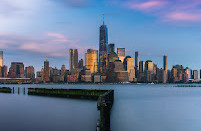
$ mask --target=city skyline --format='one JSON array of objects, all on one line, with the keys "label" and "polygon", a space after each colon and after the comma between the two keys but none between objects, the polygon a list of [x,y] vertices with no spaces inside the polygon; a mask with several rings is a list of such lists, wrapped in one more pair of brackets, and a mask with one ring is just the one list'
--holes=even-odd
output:
[{"label": "city skyline", "polygon": [[[114,43],[117,48],[126,48],[126,53],[134,58],[134,52],[139,50],[139,61],[150,59],[160,67],[162,67],[163,55],[168,55],[168,70],[172,65],[181,64],[192,69],[199,69],[201,66],[201,62],[198,61],[200,53],[199,53],[200,31],[198,10],[198,6],[200,3],[195,0],[189,3],[193,6],[188,6],[189,2],[185,0],[181,3],[181,1],[177,0],[173,2],[160,0],[156,1],[152,0],[137,1],[135,2],[131,0],[125,1],[118,0],[109,2],[103,1],[105,2],[85,0],[74,2],[71,0],[64,0],[57,2],[53,0],[38,1],[30,0],[19,0],[16,2],[9,0],[1,0],[3,6],[0,10],[0,12],[7,12],[6,17],[4,13],[0,13],[1,22],[0,25],[1,30],[0,35],[0,47],[4,52],[5,65],[9,66],[12,61],[23,61],[25,66],[34,65],[37,71],[39,70],[47,58],[50,62],[50,66],[59,68],[64,63],[68,69],[69,67],[69,48],[77,48],[79,52],[79,59],[84,57],[86,50],[90,48],[98,50],[99,37],[98,36],[99,32],[98,29],[102,22],[102,17],[103,11],[105,15],[105,22],[109,28],[108,33],[109,38],[108,43]],[[165,20],[159,15],[154,12],[160,11],[167,15],[168,13],[163,10],[174,4],[179,5],[178,12],[173,15],[174,10],[173,6],[169,9],[169,21]],[[194,10],[194,12],[190,12],[190,8]],[[82,19],[82,23],[78,22]],[[189,48],[190,44],[193,48]],[[172,16],[178,16],[177,18]],[[184,8],[186,9],[184,13]],[[152,14],[148,12],[153,12]]]}]

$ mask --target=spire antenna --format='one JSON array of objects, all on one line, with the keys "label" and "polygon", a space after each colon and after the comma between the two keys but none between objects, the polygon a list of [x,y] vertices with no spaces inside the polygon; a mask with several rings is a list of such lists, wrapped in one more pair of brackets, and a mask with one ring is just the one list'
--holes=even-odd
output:
[{"label": "spire antenna", "polygon": [[103,14],[103,26],[104,24],[104,12]]}]

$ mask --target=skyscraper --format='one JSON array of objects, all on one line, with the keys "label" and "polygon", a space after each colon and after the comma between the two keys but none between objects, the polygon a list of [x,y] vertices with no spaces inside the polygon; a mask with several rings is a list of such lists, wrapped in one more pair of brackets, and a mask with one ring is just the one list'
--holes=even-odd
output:
[{"label": "skyscraper", "polygon": [[144,72],[145,70],[145,61],[140,61],[139,64],[139,72]]},{"label": "skyscraper", "polygon": [[117,54],[120,61],[121,59],[122,64],[124,62],[125,56],[125,48],[117,48]]},{"label": "skyscraper", "polygon": [[198,70],[193,70],[193,79],[196,80],[198,79]]},{"label": "skyscraper", "polygon": [[78,50],[76,49],[70,49],[70,70],[71,72],[76,69],[78,68]]},{"label": "skyscraper", "polygon": [[34,79],[35,78],[35,74],[34,67],[32,66],[28,66],[30,67],[26,67],[25,70],[25,77],[28,78]]},{"label": "skyscraper", "polygon": [[49,62],[47,59],[44,63],[44,67],[43,80],[45,82],[51,80],[49,79],[50,75]]},{"label": "skyscraper", "polygon": [[104,14],[103,16],[103,25],[101,25],[100,29],[99,48],[99,72],[102,73],[106,73],[107,62],[108,48],[108,31],[107,27],[104,23]]},{"label": "skyscraper", "polygon": [[78,63],[78,67],[79,69],[83,69],[83,59],[80,59]]},{"label": "skyscraper", "polygon": [[138,55],[138,51],[136,51],[135,54],[135,72],[136,78],[138,76],[139,66],[139,60]]},{"label": "skyscraper", "polygon": [[3,51],[0,51],[0,67],[4,66],[3,65]]},{"label": "skyscraper", "polygon": [[163,68],[166,73],[167,73],[167,56],[163,56]]},{"label": "skyscraper", "polygon": [[126,72],[127,70],[128,74],[129,81],[134,81],[135,79],[135,71],[134,62],[133,58],[129,57],[126,57],[124,61],[124,67],[126,67]]},{"label": "skyscraper", "polygon": [[1,67],[1,71],[2,75],[3,78],[7,78],[7,66],[3,65],[5,66]]},{"label": "skyscraper", "polygon": [[97,73],[98,71],[98,50],[90,49],[89,50],[88,48],[87,53],[85,53],[85,65],[86,69],[90,69],[91,73]]},{"label": "skyscraper", "polygon": [[24,64],[21,62],[12,62],[11,65],[10,69],[9,67],[8,77],[13,78],[23,78],[24,76]]},{"label": "skyscraper", "polygon": [[109,52],[108,53],[110,54],[114,52],[115,52],[115,44],[111,43],[108,45],[108,50]]},{"label": "skyscraper", "polygon": [[150,60],[149,60],[145,62],[145,70],[149,71],[153,71],[154,69],[154,65],[152,61]]},{"label": "skyscraper", "polygon": [[201,69],[200,71],[200,80],[201,78]]}]

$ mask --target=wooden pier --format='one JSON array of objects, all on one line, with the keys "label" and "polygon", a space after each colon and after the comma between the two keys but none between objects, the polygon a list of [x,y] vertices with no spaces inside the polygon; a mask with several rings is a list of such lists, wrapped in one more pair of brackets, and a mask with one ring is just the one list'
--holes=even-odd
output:
[{"label": "wooden pier", "polygon": [[12,93],[12,89],[8,87],[0,87],[0,93]]},{"label": "wooden pier", "polygon": [[85,99],[98,100],[97,104],[97,108],[100,112],[100,117],[98,123],[97,121],[96,131],[111,131],[110,128],[110,114],[114,99],[114,90],[98,90],[80,89],[55,89],[37,88],[28,88],[28,95],[33,95],[46,96],[59,97],[68,98]]}]

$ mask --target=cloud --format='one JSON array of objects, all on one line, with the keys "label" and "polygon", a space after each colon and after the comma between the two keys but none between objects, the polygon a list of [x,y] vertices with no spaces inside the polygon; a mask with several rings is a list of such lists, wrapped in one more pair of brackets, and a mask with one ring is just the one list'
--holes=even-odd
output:
[{"label": "cloud", "polygon": [[165,17],[167,18],[164,20],[169,21],[201,21],[201,15],[199,14],[190,13],[186,12],[171,12],[173,13],[168,13]]},{"label": "cloud", "polygon": [[4,16],[13,14],[14,13],[20,10],[20,7],[14,4],[12,1],[8,0],[0,0],[0,14],[4,15]]},{"label": "cloud", "polygon": [[122,4],[125,8],[133,10],[137,10],[145,13],[152,16],[157,17],[163,22],[200,22],[201,20],[201,11],[200,13],[201,1],[199,0],[139,0],[141,1],[135,0],[130,0],[128,1],[122,3]]},{"label": "cloud", "polygon": [[78,8],[82,7],[86,7],[90,5],[91,4],[91,0],[52,0],[52,1],[63,4],[64,5],[75,7],[80,7]]},{"label": "cloud", "polygon": [[164,6],[164,5],[168,3],[165,1],[148,1],[140,3],[136,3],[132,1],[129,2],[125,3],[125,6],[129,7],[128,8],[140,10],[148,10],[160,8]]},{"label": "cloud", "polygon": [[67,52],[68,52],[70,48],[75,48],[79,50],[79,53],[84,53],[89,48],[94,48],[86,46],[84,48],[82,45],[76,44],[79,42],[69,39],[66,35],[58,33],[46,32],[47,33],[43,33],[42,38],[40,37],[36,38],[26,35],[21,35],[5,33],[0,33],[0,48],[3,49],[10,50],[16,52],[20,52],[24,51],[26,55],[26,53],[30,53],[39,54],[44,56],[57,57],[64,57],[68,55]]}]

